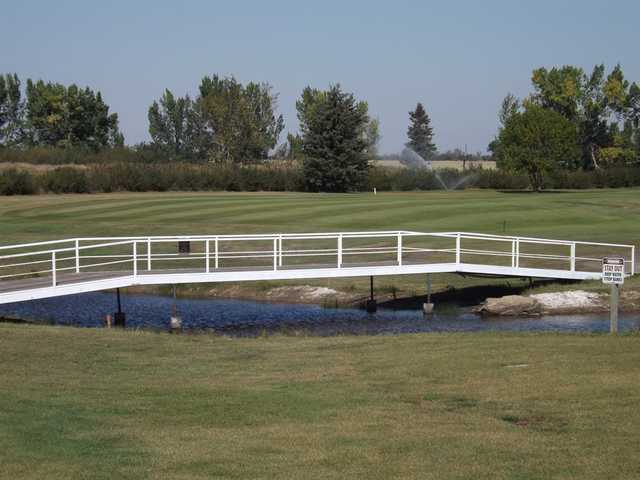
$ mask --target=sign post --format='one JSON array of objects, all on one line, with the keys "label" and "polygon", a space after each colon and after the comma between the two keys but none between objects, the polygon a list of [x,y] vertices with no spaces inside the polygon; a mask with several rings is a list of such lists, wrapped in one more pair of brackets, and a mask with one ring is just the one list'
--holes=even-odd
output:
[{"label": "sign post", "polygon": [[624,272],[625,262],[624,258],[618,257],[604,257],[602,263],[602,280],[604,284],[611,284],[610,305],[610,333],[615,334],[618,332],[618,320],[620,285],[624,284]]}]

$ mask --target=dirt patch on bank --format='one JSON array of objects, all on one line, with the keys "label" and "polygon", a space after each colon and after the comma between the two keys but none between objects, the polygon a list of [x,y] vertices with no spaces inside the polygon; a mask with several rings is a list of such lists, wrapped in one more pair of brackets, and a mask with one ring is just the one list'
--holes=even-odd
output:
[{"label": "dirt patch on bank", "polygon": [[[228,285],[220,284],[212,288],[206,289],[201,288],[179,287],[178,296],[182,298],[213,298],[246,300],[279,303],[290,303],[313,304],[332,306],[352,306],[362,299],[357,295],[321,286],[299,285],[256,288],[249,284],[232,284]],[[132,293],[163,294],[170,294],[156,287],[132,287],[127,290]]]}]

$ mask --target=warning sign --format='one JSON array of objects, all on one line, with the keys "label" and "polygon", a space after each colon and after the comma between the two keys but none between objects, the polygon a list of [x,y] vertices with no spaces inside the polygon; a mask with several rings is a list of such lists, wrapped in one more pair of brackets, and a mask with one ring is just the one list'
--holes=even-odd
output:
[{"label": "warning sign", "polygon": [[624,258],[618,257],[604,257],[602,263],[602,280],[604,284],[624,284],[624,272],[625,262]]}]

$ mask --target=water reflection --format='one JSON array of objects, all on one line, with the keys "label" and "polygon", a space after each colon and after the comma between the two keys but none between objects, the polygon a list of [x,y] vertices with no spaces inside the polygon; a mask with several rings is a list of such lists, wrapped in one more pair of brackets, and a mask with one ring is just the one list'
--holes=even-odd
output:
[{"label": "water reflection", "polygon": [[[380,310],[375,314],[367,314],[364,310],[325,308],[313,305],[273,304],[236,300],[206,299],[178,299],[177,304],[178,311],[183,320],[183,328],[189,330],[211,330],[233,336],[253,336],[265,333],[302,331],[308,334],[325,336],[345,334],[395,334],[421,332],[525,331],[592,332],[608,332],[608,319],[606,314],[559,316],[548,316],[537,318],[510,318],[484,319],[466,310],[442,308],[431,317],[425,318],[420,310]],[[60,325],[69,325],[87,327],[101,327],[105,315],[114,311],[116,307],[115,295],[111,293],[89,293],[70,296],[4,305],[0,305],[0,316],[40,321]],[[148,295],[123,295],[123,308],[127,316],[127,328],[168,329],[173,300],[168,297]],[[620,331],[640,331],[640,314],[621,315]]]}]

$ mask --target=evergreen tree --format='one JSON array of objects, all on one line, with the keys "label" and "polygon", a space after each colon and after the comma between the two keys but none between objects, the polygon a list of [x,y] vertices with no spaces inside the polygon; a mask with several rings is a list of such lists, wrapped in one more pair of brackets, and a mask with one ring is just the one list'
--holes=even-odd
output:
[{"label": "evergreen tree", "polygon": [[409,113],[411,123],[408,128],[407,135],[410,141],[405,145],[426,160],[430,159],[435,154],[437,150],[436,146],[433,142],[433,130],[430,125],[431,121],[422,104],[418,102],[415,111]]},{"label": "evergreen tree", "polygon": [[[322,99],[313,104],[313,108],[307,109],[301,117],[301,127],[303,143],[304,171],[308,189],[314,191],[343,192],[361,189],[366,181],[369,166],[366,154],[368,144],[363,132],[369,120],[366,108],[356,101],[353,95],[342,91],[338,84],[316,97]],[[308,89],[304,92],[309,93]]]},{"label": "evergreen tree", "polygon": [[[297,115],[300,125],[305,125],[309,123],[308,119],[314,115],[317,108],[320,104],[326,100],[327,91],[306,87],[303,91],[301,97],[296,103]],[[363,124],[361,134],[367,145],[365,153],[368,158],[375,158],[378,154],[377,148],[381,137],[380,132],[380,123],[378,118],[369,118],[368,113],[368,103],[365,101],[358,101],[356,106],[363,115],[367,116],[369,120]],[[298,158],[295,154],[293,158]],[[295,150],[296,155],[299,152]]]}]

